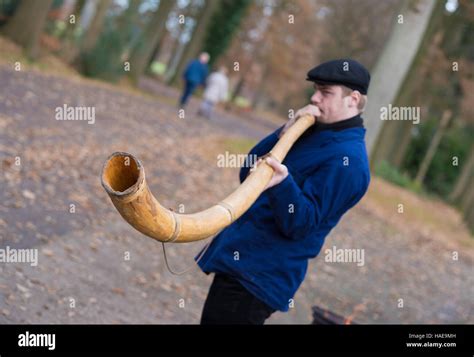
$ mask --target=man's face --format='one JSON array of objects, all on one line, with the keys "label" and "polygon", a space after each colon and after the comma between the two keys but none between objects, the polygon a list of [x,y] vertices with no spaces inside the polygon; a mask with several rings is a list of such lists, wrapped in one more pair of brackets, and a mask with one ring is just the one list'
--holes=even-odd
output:
[{"label": "man's face", "polygon": [[316,84],[315,82],[314,86],[315,92],[311,98],[311,102],[319,108],[321,112],[321,116],[317,120],[324,123],[331,123],[343,119],[347,119],[353,116],[351,109],[352,105],[351,104],[352,98],[349,96],[345,96],[340,85],[330,85]]}]

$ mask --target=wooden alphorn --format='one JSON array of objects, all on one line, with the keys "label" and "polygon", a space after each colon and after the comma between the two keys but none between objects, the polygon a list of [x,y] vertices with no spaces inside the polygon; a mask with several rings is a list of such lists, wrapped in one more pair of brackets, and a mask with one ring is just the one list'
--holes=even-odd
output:
[{"label": "wooden alphorn", "polygon": [[[108,158],[103,167],[101,177],[102,184],[119,213],[129,224],[142,233],[161,242],[185,243],[205,239],[215,234],[233,222],[246,212],[257,199],[271,179],[274,170],[264,161],[255,168],[235,191],[215,205],[205,210],[191,214],[181,214],[168,210],[159,203],[150,191],[146,182],[144,166],[134,155],[124,152],[115,152]],[[315,123],[315,117],[307,115],[298,119],[283,135],[268,154],[280,162],[284,159],[291,147],[304,132]]]}]

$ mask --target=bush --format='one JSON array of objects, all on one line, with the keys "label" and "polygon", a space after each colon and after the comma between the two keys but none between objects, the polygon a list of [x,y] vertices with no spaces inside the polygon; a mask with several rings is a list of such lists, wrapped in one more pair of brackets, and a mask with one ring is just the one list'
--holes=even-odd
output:
[{"label": "bush", "polygon": [[19,0],[3,0],[1,1],[0,2],[0,26],[6,23],[8,20],[14,13],[16,9],[19,4]]},{"label": "bush", "polygon": [[[423,183],[424,186],[427,190],[445,198],[449,195],[460,172],[462,163],[468,154],[474,133],[471,127],[465,125],[459,121],[454,121],[452,126],[449,127],[443,136],[431,163]],[[408,150],[402,167],[412,178],[416,175],[419,168],[428,148],[430,142],[439,123],[435,120],[431,119],[420,125],[418,134],[413,139]],[[453,160],[456,156],[458,160],[458,166],[454,165]]]},{"label": "bush", "polygon": [[161,62],[155,61],[154,60],[149,69],[149,71],[153,74],[158,76],[162,76],[165,74],[166,70],[166,64]]},{"label": "bush", "polygon": [[82,54],[83,73],[87,76],[101,79],[112,82],[117,82],[124,73],[124,65],[121,59],[124,44],[121,34],[108,27],[101,35],[94,49],[88,53]]},{"label": "bush", "polygon": [[89,53],[83,53],[81,56],[83,73],[88,76],[97,78],[112,82],[117,82],[126,72],[125,63],[128,55],[127,53],[136,36],[137,28],[133,18],[133,12],[129,12],[127,8],[121,15],[106,17],[103,28],[96,45]]},{"label": "bush", "polygon": [[390,182],[397,185],[410,190],[417,193],[422,193],[422,188],[405,173],[401,173],[398,169],[392,166],[386,161],[383,161],[376,165],[374,172],[377,176],[381,177]]}]

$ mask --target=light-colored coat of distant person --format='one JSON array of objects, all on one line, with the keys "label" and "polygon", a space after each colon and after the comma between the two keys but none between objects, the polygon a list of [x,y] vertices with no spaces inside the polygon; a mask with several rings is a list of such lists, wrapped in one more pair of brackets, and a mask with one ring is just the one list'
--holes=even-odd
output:
[{"label": "light-colored coat of distant person", "polygon": [[218,71],[214,72],[209,76],[207,80],[207,84],[205,90],[203,94],[203,100],[199,109],[199,114],[211,120],[212,113],[216,104],[223,101],[227,101],[228,98],[229,82],[227,75],[227,67],[221,66]]}]

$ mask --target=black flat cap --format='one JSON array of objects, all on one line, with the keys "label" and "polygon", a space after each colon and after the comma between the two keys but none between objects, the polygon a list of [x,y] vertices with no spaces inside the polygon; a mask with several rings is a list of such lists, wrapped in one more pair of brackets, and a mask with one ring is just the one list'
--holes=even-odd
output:
[{"label": "black flat cap", "polygon": [[343,85],[352,89],[357,90],[362,94],[367,94],[370,81],[370,73],[363,65],[356,61],[351,59],[338,59],[322,63],[309,71],[307,74],[307,80],[320,84]]}]

